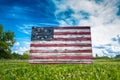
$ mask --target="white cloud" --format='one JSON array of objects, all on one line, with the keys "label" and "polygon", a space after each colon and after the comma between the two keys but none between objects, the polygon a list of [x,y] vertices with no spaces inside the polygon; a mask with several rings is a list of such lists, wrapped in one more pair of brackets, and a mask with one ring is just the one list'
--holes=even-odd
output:
[{"label": "white cloud", "polygon": [[60,26],[64,26],[68,25],[64,20],[60,20],[59,23],[62,25]]},{"label": "white cloud", "polygon": [[12,48],[11,47],[12,51],[12,52],[16,52],[17,53],[22,54],[26,51],[30,50],[30,42],[27,38],[23,39],[25,38],[21,38],[17,40],[20,42],[16,42]]},{"label": "white cloud", "polygon": [[32,34],[31,33],[31,28],[36,25],[30,24],[23,24],[22,26],[18,26],[20,32],[22,32],[28,35]]},{"label": "white cloud", "polygon": [[[70,15],[72,16],[68,18],[64,17],[64,20],[59,20],[57,21],[61,24],[60,25],[64,26],[71,25],[75,25],[73,24],[72,24],[73,18],[78,21],[77,25],[82,26],[91,26],[92,37],[92,41],[93,45],[99,45],[112,44],[112,49],[110,45],[109,48],[110,49],[114,51],[118,51],[119,48],[120,50],[120,45],[118,46],[116,46],[116,43],[112,42],[111,39],[117,35],[120,34],[120,16],[119,18],[116,14],[118,10],[118,7],[117,7],[120,1],[118,0],[102,0],[104,1],[99,3],[99,4],[95,2],[95,0],[66,0],[58,1],[54,0],[54,2],[56,5],[57,9],[55,13],[56,14],[56,18],[58,17],[57,15],[61,12],[63,12],[67,10],[69,8],[73,10],[75,12]],[[86,19],[83,19],[82,16],[84,15],[79,14],[80,11],[84,11],[88,13],[90,15],[86,15],[90,18]],[[97,49],[93,48],[93,54],[94,54],[98,53],[102,55],[102,50]],[[69,24],[67,20],[67,19],[69,19]]]},{"label": "white cloud", "polygon": [[118,46],[112,46],[112,51],[116,52],[120,52],[120,47]]},{"label": "white cloud", "polygon": [[25,43],[23,44],[30,45],[30,42],[26,41],[23,42]]},{"label": "white cloud", "polygon": [[20,47],[17,49],[13,51],[20,54],[21,54],[25,53],[24,52],[29,50],[29,47]]},{"label": "white cloud", "polygon": [[14,46],[19,46],[21,44],[19,42],[15,42]]}]

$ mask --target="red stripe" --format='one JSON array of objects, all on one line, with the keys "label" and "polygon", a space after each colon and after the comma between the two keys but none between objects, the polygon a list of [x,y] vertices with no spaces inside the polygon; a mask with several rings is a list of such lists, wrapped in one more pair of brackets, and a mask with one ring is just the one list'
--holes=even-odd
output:
[{"label": "red stripe", "polygon": [[84,41],[90,41],[92,39],[90,38],[54,38],[55,41],[77,41],[75,40]]},{"label": "red stripe", "polygon": [[92,53],[92,50],[70,50],[60,51],[56,50],[50,51],[36,50],[30,50],[30,53],[59,53],[57,52],[64,53]]},{"label": "red stripe", "polygon": [[34,56],[30,56],[30,59],[93,59],[93,57],[91,56],[58,56],[60,57],[56,56],[48,56],[42,57]]},{"label": "red stripe", "polygon": [[69,34],[74,35],[90,35],[90,32],[54,32],[54,35],[71,35]]},{"label": "red stripe", "polygon": [[88,26],[82,26],[78,27],[80,26],[72,27],[68,26],[70,27],[54,27],[54,29],[90,29],[90,27]]},{"label": "red stripe", "polygon": [[90,47],[92,45],[90,44],[30,44],[30,47],[68,47],[72,46],[79,47]]}]

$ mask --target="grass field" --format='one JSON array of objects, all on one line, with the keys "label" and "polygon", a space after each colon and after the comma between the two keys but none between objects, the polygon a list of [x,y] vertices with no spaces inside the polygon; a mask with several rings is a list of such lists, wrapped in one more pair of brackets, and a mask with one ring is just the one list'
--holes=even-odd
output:
[{"label": "grass field", "polygon": [[0,61],[0,80],[120,80],[120,62],[114,62],[108,61],[104,62],[96,61],[92,64],[48,64],[50,65],[43,64],[45,65],[39,64],[40,65],[36,64],[30,64],[26,62],[22,61],[24,62],[18,61]]}]

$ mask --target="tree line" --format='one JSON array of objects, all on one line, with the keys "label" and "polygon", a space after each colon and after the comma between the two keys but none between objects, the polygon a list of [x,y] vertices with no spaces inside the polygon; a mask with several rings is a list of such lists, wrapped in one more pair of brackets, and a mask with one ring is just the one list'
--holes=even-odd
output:
[{"label": "tree line", "polygon": [[97,55],[93,58],[96,59],[120,59],[120,54],[115,55],[114,57],[102,56],[98,56],[98,54],[95,54]]}]

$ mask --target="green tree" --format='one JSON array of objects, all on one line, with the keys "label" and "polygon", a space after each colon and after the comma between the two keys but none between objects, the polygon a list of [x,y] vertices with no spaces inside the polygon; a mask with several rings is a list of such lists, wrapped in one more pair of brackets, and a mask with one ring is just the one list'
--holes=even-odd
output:
[{"label": "green tree", "polygon": [[13,52],[12,55],[12,59],[21,59],[22,55],[21,55],[17,53]]},{"label": "green tree", "polygon": [[114,57],[116,58],[120,58],[120,54],[119,54]]},{"label": "green tree", "polygon": [[14,32],[9,31],[5,31],[4,33],[3,28],[3,27],[4,26],[0,25],[0,59],[3,58],[5,58],[6,59],[11,57],[11,48],[15,42],[14,36]]},{"label": "green tree", "polygon": [[22,56],[22,59],[28,59],[29,57],[29,51],[25,51]]}]

